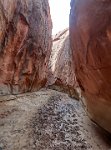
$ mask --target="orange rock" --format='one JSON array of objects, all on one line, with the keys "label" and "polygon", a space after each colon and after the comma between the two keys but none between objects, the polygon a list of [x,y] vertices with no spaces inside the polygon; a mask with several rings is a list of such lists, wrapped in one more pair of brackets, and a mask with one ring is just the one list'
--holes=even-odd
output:
[{"label": "orange rock", "polygon": [[49,87],[55,89],[59,91],[63,91],[69,94],[69,95],[78,99],[78,95],[76,90],[77,84],[73,66],[74,63],[72,61],[72,55],[69,42],[69,31],[70,30],[66,29],[62,31],[61,31],[53,37],[53,45],[51,54],[49,64],[49,70],[48,83],[47,83]]},{"label": "orange rock", "polygon": [[41,1],[35,0],[34,1],[28,0],[0,0],[0,95],[3,94],[11,94],[9,93],[15,94],[30,91],[34,91],[45,85],[47,77],[46,70],[47,72],[47,64],[48,64],[51,47],[51,29],[52,29],[49,5],[47,0],[39,0]]},{"label": "orange rock", "polygon": [[75,62],[75,67],[76,65],[75,71],[77,78],[77,79],[82,90],[82,94],[85,96],[87,108],[90,116],[92,120],[93,120],[107,131],[111,132],[111,77],[111,1],[109,0],[100,0],[102,1],[96,0],[72,0],[71,4],[70,23],[70,31],[71,47],[73,51],[73,58]]}]

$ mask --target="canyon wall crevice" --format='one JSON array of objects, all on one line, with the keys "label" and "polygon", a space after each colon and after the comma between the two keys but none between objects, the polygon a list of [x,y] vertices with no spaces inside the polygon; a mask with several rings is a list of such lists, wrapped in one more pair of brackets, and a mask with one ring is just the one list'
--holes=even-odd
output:
[{"label": "canyon wall crevice", "polygon": [[48,84],[47,82],[48,87],[53,89],[67,93],[72,97],[79,99],[77,91],[78,85],[76,81],[76,79],[74,71],[74,65],[72,57],[72,53],[70,48],[69,35],[69,29],[63,29],[65,30],[61,31],[54,36],[53,37],[53,44],[50,59],[49,63],[49,67]]}]

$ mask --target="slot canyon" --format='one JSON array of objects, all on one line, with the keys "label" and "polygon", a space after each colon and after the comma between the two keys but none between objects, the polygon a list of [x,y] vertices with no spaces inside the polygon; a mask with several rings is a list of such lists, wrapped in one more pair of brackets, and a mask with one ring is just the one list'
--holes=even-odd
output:
[{"label": "slot canyon", "polygon": [[[55,0],[0,0],[0,150],[111,150],[111,99],[111,56],[110,52],[111,48],[111,0],[71,0],[70,5],[70,13],[68,14],[69,20],[69,26],[55,34],[53,34],[54,22],[51,12],[51,4],[50,2]],[[64,6],[66,0],[64,0]],[[56,2],[58,6],[60,4]]]}]

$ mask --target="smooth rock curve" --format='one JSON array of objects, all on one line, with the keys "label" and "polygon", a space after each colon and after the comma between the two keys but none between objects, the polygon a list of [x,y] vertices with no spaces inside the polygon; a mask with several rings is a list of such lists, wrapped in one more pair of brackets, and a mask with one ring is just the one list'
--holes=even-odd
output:
[{"label": "smooth rock curve", "polygon": [[111,77],[111,1],[109,0],[72,0],[71,4],[70,23],[70,33],[71,47],[73,51],[73,58],[75,62],[74,66],[77,68],[75,68],[75,72],[77,79],[77,80],[82,90],[82,94],[84,95],[86,100],[85,100],[87,107],[87,109],[92,120],[93,120],[107,131],[111,132]]}]

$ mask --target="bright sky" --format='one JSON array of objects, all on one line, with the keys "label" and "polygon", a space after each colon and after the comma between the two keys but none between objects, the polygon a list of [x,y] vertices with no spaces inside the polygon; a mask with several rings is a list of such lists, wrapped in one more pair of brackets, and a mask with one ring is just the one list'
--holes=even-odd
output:
[{"label": "bright sky", "polygon": [[49,0],[50,7],[51,11],[51,15],[53,23],[53,29],[52,33],[53,35],[62,30],[68,27],[69,25],[69,21],[70,5],[70,0]]}]

